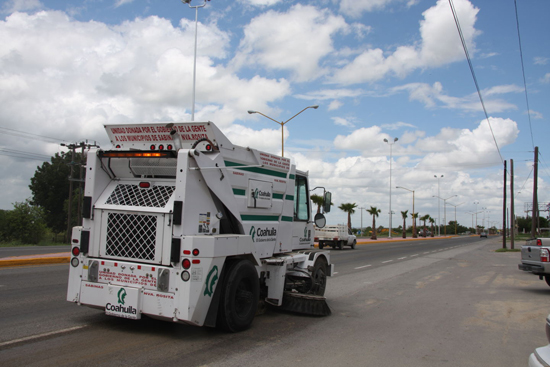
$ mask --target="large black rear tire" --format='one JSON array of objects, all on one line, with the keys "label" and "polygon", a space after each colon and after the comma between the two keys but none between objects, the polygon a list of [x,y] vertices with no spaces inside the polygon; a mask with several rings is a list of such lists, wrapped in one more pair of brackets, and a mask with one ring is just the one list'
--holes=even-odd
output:
[{"label": "large black rear tire", "polygon": [[241,260],[227,264],[228,268],[223,280],[218,319],[218,326],[224,330],[231,332],[238,332],[248,329],[252,323],[258,307],[260,287],[258,275],[255,267],[249,260]]},{"label": "large black rear tire", "polygon": [[545,280],[548,286],[549,285],[550,287],[550,275],[545,275]]}]

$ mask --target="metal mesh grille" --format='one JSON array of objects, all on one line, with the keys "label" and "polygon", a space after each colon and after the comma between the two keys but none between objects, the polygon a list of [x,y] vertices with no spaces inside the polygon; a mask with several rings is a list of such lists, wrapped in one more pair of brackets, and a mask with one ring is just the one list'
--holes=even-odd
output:
[{"label": "metal mesh grille", "polygon": [[107,231],[106,240],[106,254],[109,256],[123,257],[128,258],[146,260],[155,260],[155,249],[157,222],[157,217],[152,215],[123,214],[121,213],[108,213]]},{"label": "metal mesh grille", "polygon": [[153,186],[147,189],[141,189],[138,185],[126,184],[118,184],[105,203],[108,204],[127,206],[150,207],[162,208],[164,207],[174,191],[175,187],[173,186]]}]

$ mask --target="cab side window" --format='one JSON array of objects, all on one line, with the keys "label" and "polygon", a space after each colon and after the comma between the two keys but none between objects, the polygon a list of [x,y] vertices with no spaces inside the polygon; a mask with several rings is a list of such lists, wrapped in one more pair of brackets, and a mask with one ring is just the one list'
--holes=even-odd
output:
[{"label": "cab side window", "polygon": [[310,212],[309,207],[309,201],[307,181],[306,177],[300,176],[296,176],[295,184],[294,207],[294,221],[308,221]]}]

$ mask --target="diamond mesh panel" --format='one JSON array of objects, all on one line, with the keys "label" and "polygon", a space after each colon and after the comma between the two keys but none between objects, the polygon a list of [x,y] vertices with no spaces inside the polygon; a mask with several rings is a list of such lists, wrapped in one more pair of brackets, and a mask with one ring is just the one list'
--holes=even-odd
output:
[{"label": "diamond mesh panel", "polygon": [[115,205],[128,206],[149,207],[164,208],[175,189],[175,186],[153,186],[147,189],[141,189],[138,185],[126,184],[118,184],[105,203]]},{"label": "diamond mesh panel", "polygon": [[157,217],[152,215],[125,214],[119,213],[108,213],[106,244],[106,255],[111,256],[145,260],[154,260],[155,256],[155,249],[157,222]]}]

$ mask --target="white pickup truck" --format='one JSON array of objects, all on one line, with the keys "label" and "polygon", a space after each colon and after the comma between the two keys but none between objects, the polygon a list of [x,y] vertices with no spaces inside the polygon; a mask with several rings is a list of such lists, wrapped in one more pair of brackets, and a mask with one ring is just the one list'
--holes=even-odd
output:
[{"label": "white pickup truck", "polygon": [[550,238],[539,238],[537,239],[531,239],[526,241],[525,245],[522,246],[521,251],[521,262],[518,266],[519,270],[527,271],[539,276],[539,279],[544,279],[550,287]]},{"label": "white pickup truck", "polygon": [[315,226],[315,242],[318,242],[319,249],[323,249],[325,245],[326,246],[330,246],[334,249],[338,248],[338,249],[342,250],[344,246],[349,246],[354,250],[357,242],[356,237],[346,225],[342,224],[340,225],[328,225],[321,229]]}]

